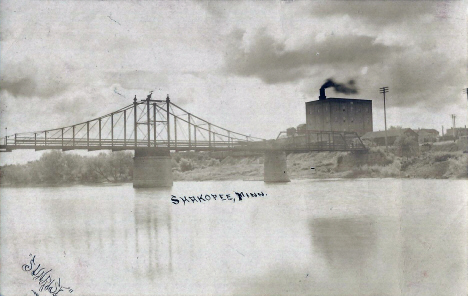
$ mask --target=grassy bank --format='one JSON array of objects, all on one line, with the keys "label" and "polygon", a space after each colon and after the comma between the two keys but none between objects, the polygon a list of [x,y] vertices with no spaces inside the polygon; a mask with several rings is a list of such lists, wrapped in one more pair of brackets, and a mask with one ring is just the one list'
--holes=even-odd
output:
[{"label": "grassy bank", "polygon": [[[426,152],[414,157],[399,157],[392,153],[386,154],[380,149],[372,149],[366,159],[356,158],[353,154],[342,152],[317,152],[294,154],[289,154],[287,158],[288,172],[291,179],[356,178],[464,178],[468,178],[468,155],[458,151],[454,152],[432,151]],[[221,160],[214,160],[210,162],[195,160],[191,160],[192,169],[183,171],[174,169],[174,180],[191,180],[195,181],[212,180],[263,180],[263,156],[243,157],[233,157],[229,156]]]},{"label": "grassy bank", "polygon": [[[368,154],[357,154],[341,152],[318,152],[291,154],[287,156],[288,175],[293,179],[358,178],[468,178],[468,154],[455,150],[452,144],[444,148],[440,146],[410,157],[399,157],[397,151],[384,152],[381,148],[372,148]],[[129,152],[102,153],[98,156],[90,157],[85,157],[58,151],[53,151],[43,155],[40,160],[21,165],[9,165],[0,168],[0,182],[2,186],[32,186],[55,185],[112,183],[132,182],[133,176],[133,154]],[[172,153],[172,168],[174,181],[241,180],[263,180],[263,155],[231,156],[204,153]]]}]

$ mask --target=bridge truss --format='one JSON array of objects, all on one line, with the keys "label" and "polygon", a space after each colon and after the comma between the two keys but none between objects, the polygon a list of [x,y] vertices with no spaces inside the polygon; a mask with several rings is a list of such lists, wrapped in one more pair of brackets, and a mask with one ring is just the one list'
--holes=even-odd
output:
[{"label": "bridge truss", "polygon": [[133,150],[137,148],[162,148],[181,151],[186,150],[204,151],[223,150],[243,147],[250,142],[264,140],[232,131],[211,123],[187,111],[171,102],[169,96],[164,100],[153,100],[149,94],[146,100],[137,101],[136,95],[133,103],[113,112],[91,120],[69,126],[40,131],[16,134],[7,136],[1,140],[0,147],[3,151],[10,151],[14,149],[33,149],[37,150],[52,149],[72,150],[76,149],[99,150]]},{"label": "bridge truss", "polygon": [[367,151],[359,136],[354,132],[318,131],[306,131],[300,135],[268,141],[258,138],[232,131],[209,122],[187,111],[170,101],[169,95],[165,100],[152,100],[150,95],[144,100],[138,101],[135,95],[133,103],[113,112],[100,117],[73,125],[40,131],[14,134],[0,139],[0,152],[8,152],[18,149],[33,149],[37,150],[54,149],[60,149],[64,151],[77,149],[94,150],[134,150],[142,148],[148,148],[177,151],[253,151],[262,152],[270,150],[278,150],[290,152],[327,151]]}]

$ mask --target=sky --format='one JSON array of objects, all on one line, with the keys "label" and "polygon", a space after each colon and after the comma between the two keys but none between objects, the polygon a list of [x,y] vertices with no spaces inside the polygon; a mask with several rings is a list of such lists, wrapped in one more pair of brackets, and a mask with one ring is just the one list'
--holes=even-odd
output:
[{"label": "sky", "polygon": [[[164,99],[168,93],[173,103],[213,123],[241,133],[264,138],[275,138],[280,131],[305,122],[305,102],[318,99],[320,86],[329,78],[342,82],[355,81],[358,94],[342,95],[327,88],[327,96],[373,100],[373,130],[383,130],[383,99],[378,89],[387,85],[387,124],[413,128],[448,128],[451,124],[451,114],[455,114],[457,127],[468,125],[468,100],[462,90],[468,87],[467,72],[467,3],[462,1],[255,1],[216,2],[194,1],[19,1],[2,0],[0,4],[0,136],[4,136],[6,126],[9,134],[54,128],[82,122],[110,112],[131,103],[134,96],[143,99],[153,89],[155,99]],[[42,152],[18,151],[0,154],[0,164],[28,161],[39,158]]]}]

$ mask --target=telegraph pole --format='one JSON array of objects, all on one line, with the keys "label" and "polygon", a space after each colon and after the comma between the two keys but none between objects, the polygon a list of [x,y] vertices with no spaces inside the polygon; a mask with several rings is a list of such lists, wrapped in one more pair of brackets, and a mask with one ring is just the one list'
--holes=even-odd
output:
[{"label": "telegraph pole", "polygon": [[384,113],[385,131],[385,141],[386,151],[388,154],[388,149],[387,132],[386,115],[386,97],[385,95],[388,91],[388,87],[381,87],[380,89],[380,93],[383,94],[384,102]]},{"label": "telegraph pole", "polygon": [[[467,94],[467,101],[468,99],[468,88],[464,88],[466,89],[463,89],[463,92]],[[466,129],[466,125],[465,128],[465,133],[467,134],[464,134],[468,136],[468,130]]]},{"label": "telegraph pole", "polygon": [[455,142],[456,132],[456,116],[455,114],[451,114],[452,119],[452,123],[453,127],[452,128],[454,140]]}]

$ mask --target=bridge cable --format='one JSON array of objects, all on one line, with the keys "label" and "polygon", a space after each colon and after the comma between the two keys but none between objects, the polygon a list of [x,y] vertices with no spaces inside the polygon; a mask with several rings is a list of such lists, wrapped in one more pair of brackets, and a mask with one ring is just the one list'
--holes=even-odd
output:
[{"label": "bridge cable", "polygon": [[[120,112],[120,116],[119,117],[115,123],[113,127],[114,128],[121,119],[123,116],[123,112]],[[120,131],[118,135],[116,136],[118,137],[114,137],[114,139],[117,138],[118,140],[123,131],[123,129],[120,129]]]},{"label": "bridge cable", "polygon": [[[236,134],[241,136],[246,137],[253,139],[255,139],[264,140],[264,139],[256,137],[252,137],[247,135],[235,132],[219,126],[214,124],[210,123],[207,121],[193,114],[191,114],[191,116],[201,120],[207,123],[211,124],[211,126],[216,127],[229,132],[233,134]],[[177,105],[171,102],[170,104],[183,111],[187,113],[190,113],[185,110]]]}]

